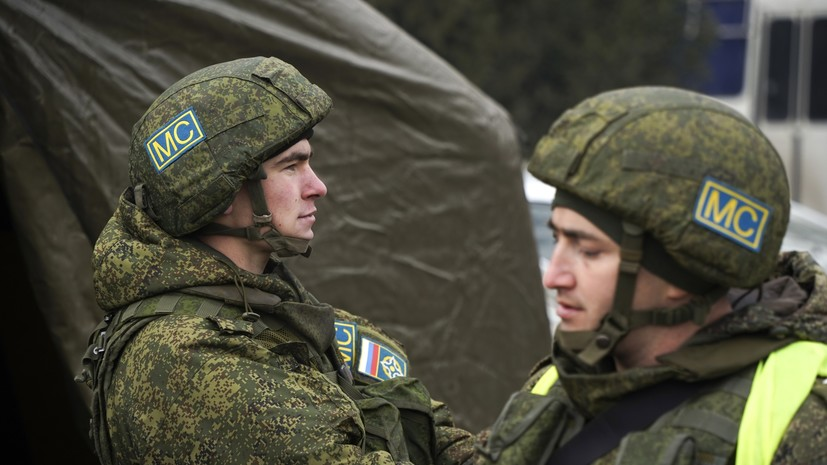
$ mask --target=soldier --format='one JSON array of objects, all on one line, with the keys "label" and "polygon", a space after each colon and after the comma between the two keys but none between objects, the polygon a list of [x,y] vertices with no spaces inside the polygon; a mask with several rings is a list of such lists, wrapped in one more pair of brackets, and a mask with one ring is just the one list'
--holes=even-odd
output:
[{"label": "soldier", "polygon": [[523,388],[509,399],[486,440],[478,445],[478,462],[504,464],[826,464],[827,452],[827,276],[807,253],[779,252],[790,213],[789,187],[782,161],[764,135],[744,117],[723,104],[693,92],[663,87],[637,87],[602,93],[565,112],[538,143],[528,168],[535,177],[557,188],[549,224],[557,241],[542,282],[556,291],[559,322],[551,355],[537,365]]},{"label": "soldier", "polygon": [[274,58],[253,57],[217,64],[190,74],[161,94],[134,126],[129,155],[129,186],[95,245],[93,257],[96,299],[107,315],[91,337],[81,378],[93,391],[91,433],[101,463],[249,464],[304,463],[454,463],[472,455],[474,436],[454,426],[446,406],[432,399],[425,388],[410,372],[403,345],[366,320],[318,301],[287,268],[281,258],[309,254],[317,201],[326,194],[326,187],[310,167],[312,128],[329,113],[332,99],[289,64]]}]

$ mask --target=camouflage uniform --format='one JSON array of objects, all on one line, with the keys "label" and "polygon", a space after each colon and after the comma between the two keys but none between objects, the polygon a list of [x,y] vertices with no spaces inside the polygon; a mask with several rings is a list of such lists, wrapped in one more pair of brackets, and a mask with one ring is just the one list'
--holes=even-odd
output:
[{"label": "camouflage uniform", "polygon": [[[597,465],[658,463],[663,464],[729,464],[735,448],[732,436],[714,434],[712,425],[739,425],[749,382],[757,362],[773,351],[796,340],[812,340],[827,343],[827,274],[805,253],[785,253],[779,262],[774,276],[763,285],[761,301],[747,304],[703,330],[679,350],[661,357],[662,366],[599,374],[586,373],[564,354],[555,353],[554,361],[561,378],[546,396],[530,394],[533,385],[550,366],[551,359],[546,359],[538,365],[521,391],[514,394],[491,430],[489,439],[481,448],[477,463],[516,464],[539,464],[583,427],[584,423],[612,406],[626,394],[669,379],[692,381],[716,380],[715,389],[698,396],[666,413],[645,430],[628,434],[614,450],[592,462]],[[775,454],[772,464],[827,464],[827,386],[823,377],[814,381],[812,391],[789,425]],[[699,417],[699,411],[708,421],[708,427],[701,422],[691,424],[686,418]],[[747,390],[739,393],[733,386],[743,387],[746,381]],[[745,291],[737,291],[730,294],[734,300]]]},{"label": "camouflage uniform", "polygon": [[[434,463],[455,463],[470,452],[470,434],[453,426],[447,407],[430,399],[427,391],[415,378],[401,377],[379,382],[364,375],[351,362],[350,370],[365,399],[351,399],[341,385],[347,382],[332,374],[341,363],[334,339],[334,320],[353,322],[364,333],[405,357],[401,345],[365,320],[318,302],[280,261],[271,262],[268,274],[256,275],[233,267],[211,250],[167,235],[124,195],[115,214],[95,245],[95,287],[101,308],[111,312],[140,301],[138,312],[147,322],[114,332],[101,360],[100,379],[112,384],[103,390],[98,409],[108,433],[97,440],[112,451],[113,463],[396,463],[410,460],[416,463]],[[195,310],[209,299],[209,285],[244,289],[250,306],[269,326],[255,338],[255,315],[244,315],[244,303],[225,298],[230,303],[213,316],[198,316]],[[176,299],[173,314],[154,319],[152,310],[164,299]]]},{"label": "camouflage uniform", "polygon": [[[614,300],[595,330],[576,331],[556,330],[552,355],[537,366],[522,390],[512,396],[484,441],[478,445],[477,463],[516,464],[570,463],[559,459],[565,453],[594,464],[722,464],[742,460],[738,450],[764,447],[765,439],[738,435],[754,426],[741,418],[752,414],[750,392],[763,392],[763,367],[803,344],[825,355],[801,392],[803,404],[791,405],[789,426],[776,415],[759,421],[778,424],[778,448],[768,450],[764,464],[827,464],[827,339],[827,274],[805,253],[778,254],[789,218],[789,188],[782,161],[765,136],[746,118],[719,102],[696,93],[665,87],[638,87],[605,92],[580,103],[559,118],[537,145],[528,171],[557,189],[553,206],[568,207],[590,221],[620,247]],[[670,326],[691,321],[702,326],[711,310],[728,293],[733,310],[698,331],[673,352],[655,355],[659,365],[616,370],[611,355],[619,340],[641,326]],[[631,308],[641,266],[691,297],[675,307]],[[689,393],[653,412],[652,418],[630,427],[633,419],[675,385]],[[613,429],[577,437],[581,430],[611,423]],[[620,431],[617,442],[606,441],[607,431]],[[617,406],[625,414],[607,420]],[[782,405],[774,400],[765,403],[772,408]],[[583,441],[588,447],[565,447]],[[806,358],[795,352],[796,363]]]},{"label": "camouflage uniform", "polygon": [[[324,117],[331,104],[327,96],[288,65],[273,58],[257,58],[217,65],[193,74],[161,95],[133,130],[132,186],[122,194],[117,208],[95,245],[93,256],[95,296],[107,316],[92,335],[82,378],[93,391],[91,434],[102,463],[219,464],[460,463],[472,455],[473,435],[455,427],[446,405],[431,399],[427,390],[410,372],[403,345],[364,319],[320,302],[303,287],[278,256],[301,254],[306,247],[272,234],[274,253],[263,274],[247,272],[216,251],[189,236],[226,208],[234,194],[268,154],[277,153]],[[172,118],[181,128],[196,130],[167,135],[167,141],[200,134],[203,141],[184,150],[158,151],[150,168],[142,146],[164,144],[162,126]],[[367,346],[390,365],[360,366]],[[261,134],[284,134],[275,142]],[[257,224],[248,234],[256,234],[262,227]]]}]

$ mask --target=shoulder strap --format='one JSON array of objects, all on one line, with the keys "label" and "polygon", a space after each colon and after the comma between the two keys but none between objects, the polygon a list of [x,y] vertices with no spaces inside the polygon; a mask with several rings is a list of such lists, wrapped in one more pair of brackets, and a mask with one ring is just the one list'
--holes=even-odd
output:
[{"label": "shoulder strap", "polygon": [[642,430],[651,424],[664,413],[674,408],[711,383],[708,382],[685,382],[674,380],[670,380],[630,393],[616,404],[593,419],[575,436],[552,454],[546,463],[558,465],[590,464],[616,447],[629,432]]}]

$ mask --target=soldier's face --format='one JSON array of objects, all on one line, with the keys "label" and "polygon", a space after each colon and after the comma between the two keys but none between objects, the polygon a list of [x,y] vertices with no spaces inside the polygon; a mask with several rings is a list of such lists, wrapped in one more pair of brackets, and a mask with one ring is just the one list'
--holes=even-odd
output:
[{"label": "soldier's face", "polygon": [[312,149],[308,140],[303,139],[276,156],[264,162],[263,167],[267,177],[262,181],[265,198],[273,218],[273,224],[280,233],[285,236],[310,240],[314,235],[312,228],[316,220],[316,210],[315,201],[327,194],[327,188],[311,168]]},{"label": "soldier's face", "polygon": [[[610,237],[582,215],[568,208],[556,207],[552,212],[550,223],[556,243],[543,279],[544,286],[557,292],[557,314],[560,318],[560,329],[566,331],[587,331],[597,329],[601,320],[611,309],[614,298],[620,260],[620,248]],[[638,274],[633,303],[634,309],[646,309],[658,306],[675,306],[666,297],[670,287],[665,281],[642,268]]]}]

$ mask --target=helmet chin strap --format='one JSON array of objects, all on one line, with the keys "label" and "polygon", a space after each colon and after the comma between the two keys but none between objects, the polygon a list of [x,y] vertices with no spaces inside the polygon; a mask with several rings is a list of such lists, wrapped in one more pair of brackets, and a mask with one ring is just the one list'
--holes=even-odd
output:
[{"label": "helmet chin strap", "polygon": [[[261,165],[249,178],[252,182],[247,185],[253,211],[253,225],[242,228],[231,228],[214,223],[210,223],[202,229],[199,233],[211,235],[226,235],[243,237],[251,241],[257,241],[262,240],[266,242],[277,256],[282,258],[300,255],[306,257],[310,256],[312,249],[309,244],[310,240],[284,236],[278,231],[272,223],[272,215],[269,211],[263,192],[262,181],[266,176]],[[268,228],[262,233],[262,228]]]},{"label": "helmet chin strap", "polygon": [[592,331],[565,331],[558,329],[555,335],[555,343],[562,350],[584,367],[592,368],[611,353],[622,338],[635,328],[648,325],[673,326],[690,320],[701,326],[704,323],[712,304],[725,293],[727,289],[717,288],[699,296],[680,306],[669,308],[655,308],[643,310],[633,310],[632,306],[637,278],[643,253],[643,229],[633,224],[622,221],[622,235],[620,245],[621,258],[613,303],[610,312],[603,317],[598,328]]},{"label": "helmet chin strap", "polygon": [[[264,240],[279,257],[283,258],[298,255],[309,257],[312,250],[309,244],[310,240],[283,236],[272,223],[272,215],[267,206],[261,181],[267,177],[261,165],[251,177],[251,180],[259,180],[249,184],[249,190],[253,212],[254,225],[245,228],[247,240]],[[262,226],[268,228],[265,232],[261,233]]]}]

